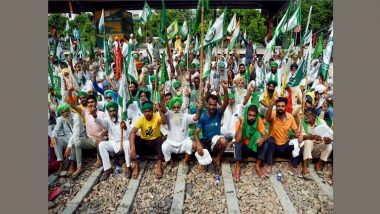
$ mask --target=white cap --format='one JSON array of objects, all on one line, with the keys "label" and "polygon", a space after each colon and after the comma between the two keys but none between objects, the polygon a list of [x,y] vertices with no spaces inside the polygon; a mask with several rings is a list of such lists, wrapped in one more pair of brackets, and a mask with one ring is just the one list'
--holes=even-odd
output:
[{"label": "white cap", "polygon": [[319,84],[315,87],[315,91],[321,94],[325,92],[326,88],[323,84]]}]

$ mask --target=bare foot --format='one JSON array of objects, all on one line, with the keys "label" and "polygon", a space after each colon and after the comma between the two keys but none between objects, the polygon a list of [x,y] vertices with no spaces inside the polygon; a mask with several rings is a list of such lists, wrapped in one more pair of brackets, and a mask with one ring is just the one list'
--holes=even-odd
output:
[{"label": "bare foot", "polygon": [[133,169],[132,176],[134,179],[137,179],[139,172],[139,165],[137,164],[136,163]]},{"label": "bare foot", "polygon": [[59,174],[60,176],[60,172],[61,173],[63,169],[63,164],[61,160],[59,163],[59,167],[57,171],[58,172],[53,173],[58,176]]},{"label": "bare foot", "polygon": [[162,173],[162,168],[157,165],[156,168],[156,173],[155,174],[157,179],[161,179],[162,177],[163,171]]},{"label": "bare foot", "polygon": [[260,178],[264,177],[264,174],[260,166],[259,165],[255,165],[255,169],[257,173]]},{"label": "bare foot", "polygon": [[240,167],[235,167],[234,174],[233,175],[233,179],[236,181],[240,181]]}]

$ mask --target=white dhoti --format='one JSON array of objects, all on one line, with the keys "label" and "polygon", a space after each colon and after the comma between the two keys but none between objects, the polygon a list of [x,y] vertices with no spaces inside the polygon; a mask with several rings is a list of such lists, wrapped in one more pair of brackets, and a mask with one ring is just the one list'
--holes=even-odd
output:
[{"label": "white dhoti", "polygon": [[179,143],[177,142],[171,141],[173,140],[167,139],[162,145],[162,150],[166,162],[171,160],[171,154],[173,153],[177,154],[181,154],[186,152],[187,154],[191,155],[192,151],[192,147],[193,141],[188,137],[183,141]]},{"label": "white dhoti", "polygon": [[[99,143],[99,151],[103,164],[104,172],[112,167],[111,164],[110,160],[109,153],[115,153],[113,154],[120,152],[120,142],[108,141],[103,141]],[[123,144],[123,148],[126,162],[126,166],[129,167],[131,166],[130,151],[130,145],[129,141],[124,141]]]}]

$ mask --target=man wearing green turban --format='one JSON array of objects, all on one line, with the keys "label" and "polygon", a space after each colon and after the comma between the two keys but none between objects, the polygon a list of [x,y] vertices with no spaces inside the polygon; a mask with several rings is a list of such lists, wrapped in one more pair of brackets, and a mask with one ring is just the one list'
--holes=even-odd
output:
[{"label": "man wearing green turban", "polygon": [[268,72],[266,75],[266,81],[264,82],[268,83],[269,81],[273,81],[277,83],[275,87],[276,87],[275,89],[278,95],[281,91],[281,81],[283,74],[283,69],[277,69],[279,68],[279,64],[275,61],[274,61],[270,63],[270,66],[271,72]]},{"label": "man wearing green turban", "polygon": [[[181,163],[186,165],[188,164],[188,160],[192,152],[192,148],[196,148],[195,142],[192,141],[189,136],[189,125],[196,123],[200,117],[203,107],[201,103],[198,105],[198,109],[197,114],[191,115],[187,113],[181,112],[182,101],[182,97],[173,97],[169,103],[169,112],[165,105],[165,100],[161,99],[160,103],[162,107],[161,111],[165,116],[168,122],[168,136],[166,141],[162,145],[162,150],[166,162],[170,162],[170,163],[173,168],[174,164],[171,158],[171,153],[180,154],[185,153],[185,156]],[[165,91],[162,90],[160,92],[163,96]]]},{"label": "man wearing green turban", "polygon": [[243,155],[248,156],[253,156],[258,158],[255,164],[255,168],[258,176],[263,178],[264,174],[260,166],[262,161],[265,160],[265,155],[268,148],[268,144],[266,143],[267,137],[265,126],[262,120],[258,114],[258,109],[256,105],[250,104],[245,107],[244,111],[244,115],[239,118],[236,124],[236,138],[234,150],[235,164],[233,174],[233,178],[238,181],[240,178],[240,163],[243,159]]},{"label": "man wearing green turban", "polygon": [[[162,160],[164,157],[162,151],[162,146],[163,140],[161,136],[160,126],[167,124],[166,118],[161,111],[154,113],[153,108],[153,103],[150,101],[144,101],[141,105],[143,116],[139,117],[130,134],[131,158],[134,163],[135,167],[133,170],[132,175],[135,179],[138,175],[139,171],[139,166],[138,162],[136,158],[136,153],[140,156],[149,153],[157,155],[157,163],[156,167],[155,174],[157,178],[162,178],[163,171],[162,170]],[[135,136],[140,129],[141,131],[141,136]]]},{"label": "man wearing green turban", "polygon": [[179,64],[179,65],[181,68],[185,68],[187,65],[186,61],[185,60],[181,60]]},{"label": "man wearing green turban", "polygon": [[[100,155],[102,160],[104,172],[100,178],[100,181],[104,181],[108,179],[113,170],[110,160],[109,154],[110,152],[118,154],[124,151],[125,158],[126,164],[126,170],[125,175],[127,178],[131,178],[131,165],[130,152],[129,133],[130,129],[129,124],[124,121],[118,117],[118,104],[115,102],[108,102],[105,107],[108,112],[109,116],[108,118],[104,118],[98,117],[95,110],[90,112],[94,119],[95,123],[96,123],[108,131],[108,135],[109,137],[108,141],[101,141],[98,146]],[[121,143],[121,131],[123,128],[123,139]]]},{"label": "man wearing green turban", "polygon": [[86,92],[82,91],[81,91],[79,92],[78,93],[78,97],[81,104],[78,107],[82,109],[86,109],[88,108],[87,105],[87,100],[88,94]]},{"label": "man wearing green turban", "polygon": [[74,143],[80,138],[85,138],[85,131],[84,126],[81,119],[78,114],[72,113],[69,104],[62,104],[57,107],[57,112],[59,116],[56,121],[56,124],[51,134],[51,142],[50,147],[54,147],[55,154],[59,163],[59,168],[55,175],[60,175],[63,168],[63,156],[70,160],[70,167],[65,176],[71,176],[75,172],[76,164],[76,155],[75,150],[71,151],[74,146]]}]

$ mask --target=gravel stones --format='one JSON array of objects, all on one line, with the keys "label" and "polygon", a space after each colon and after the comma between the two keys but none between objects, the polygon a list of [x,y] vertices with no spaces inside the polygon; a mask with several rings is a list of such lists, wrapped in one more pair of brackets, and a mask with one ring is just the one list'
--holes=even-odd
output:
[{"label": "gravel stones", "polygon": [[200,173],[197,163],[191,163],[190,166],[188,175],[186,180],[187,186],[192,187],[187,189],[185,196],[184,209],[184,214],[193,213],[228,213],[227,208],[227,204],[224,192],[224,184],[223,177],[224,176],[220,175],[220,183],[218,188],[215,183],[215,178],[216,174],[213,169],[213,167],[209,167],[209,171]]},{"label": "gravel stones", "polygon": [[[283,214],[284,211],[276,194],[270,182],[267,178],[259,178],[255,170],[254,162],[250,162],[245,164],[241,164],[241,176],[239,182],[234,181],[234,185],[236,190],[240,208],[241,213],[264,213],[267,211],[274,213]],[[231,169],[233,173],[234,168],[234,164],[231,164]]]},{"label": "gravel stones", "polygon": [[94,166],[96,159],[97,158],[87,158],[83,160],[83,162],[84,172],[79,176],[75,179],[70,178],[72,177],[62,177],[58,178],[58,180],[48,188],[49,192],[55,188],[55,187],[59,187],[61,188],[61,192],[53,201],[55,205],[55,206],[47,210],[49,214],[54,213],[60,213],[66,208],[67,202],[68,202],[74,198],[77,193],[81,188],[92,172],[96,170]]},{"label": "gravel stones", "polygon": [[178,166],[168,171],[168,167],[164,167],[163,176],[160,180],[155,177],[155,173],[156,161],[150,162],[147,165],[138,190],[135,197],[131,213],[133,214],[146,213],[169,213],[171,208],[173,193],[174,191]]},{"label": "gravel stones", "polygon": [[91,193],[86,197],[85,197],[81,206],[77,209],[81,213],[87,213],[91,212],[96,213],[114,213],[120,202],[126,190],[128,185],[129,179],[125,177],[124,173],[118,174],[117,175],[114,171],[106,181],[101,181],[94,186]]},{"label": "gravel stones", "polygon": [[329,200],[327,196],[323,191],[316,183],[315,181],[307,181],[294,175],[290,175],[287,171],[288,163],[276,163],[271,170],[275,171],[279,169],[283,171],[282,185],[283,185],[286,192],[292,202],[298,213],[333,213],[333,202]]}]

